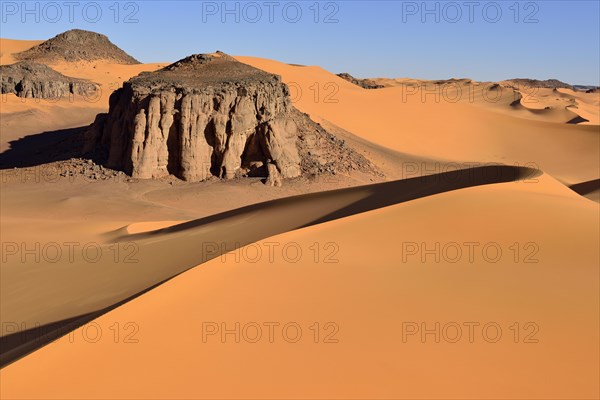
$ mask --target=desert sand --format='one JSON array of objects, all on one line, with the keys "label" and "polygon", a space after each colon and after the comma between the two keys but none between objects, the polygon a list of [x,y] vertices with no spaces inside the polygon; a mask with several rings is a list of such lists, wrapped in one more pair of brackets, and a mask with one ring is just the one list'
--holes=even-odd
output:
[{"label": "desert sand", "polygon": [[[372,142],[403,153],[447,162],[470,163],[488,163],[493,162],[513,165],[534,166],[549,173],[565,183],[574,184],[596,178],[600,163],[598,152],[599,139],[597,126],[569,125],[536,120],[523,120],[520,113],[512,114],[506,100],[497,106],[485,101],[483,93],[490,86],[483,84],[472,90],[474,101],[470,101],[470,93],[466,88],[458,95],[451,93],[456,87],[432,88],[426,82],[411,86],[392,87],[375,90],[365,90],[342,79],[318,67],[298,67],[270,60],[265,60],[249,57],[237,57],[241,61],[280,75],[291,88],[297,107],[318,121],[325,120]],[[514,96],[505,89],[499,95],[514,101]],[[569,154],[578,154],[576,164],[564,158]],[[315,82],[320,89],[319,96],[315,97]],[[487,98],[496,98],[492,93]],[[455,102],[447,101],[457,98]]]},{"label": "desert sand", "polygon": [[43,40],[36,41],[34,40],[19,40],[1,38],[0,43],[2,49],[0,52],[0,64],[11,64],[16,61],[12,55],[26,50],[35,46],[43,42]]},{"label": "desert sand", "polygon": [[[492,84],[460,81],[459,88],[474,95],[447,102],[454,85],[436,102],[433,82],[401,79],[373,91],[360,88],[319,67],[291,65],[252,57],[236,57],[239,61],[278,75],[290,86],[294,105],[380,167],[386,176],[379,178],[357,174],[312,181],[292,180],[280,188],[268,188],[258,179],[185,183],[175,179],[133,180],[121,176],[101,181],[52,174],[54,163],[1,170],[2,243],[60,243],[94,244],[104,250],[99,261],[91,263],[76,251],[75,261],[41,262],[11,254],[0,270],[2,321],[28,329],[55,323],[87,324],[42,347],[38,344],[54,339],[51,328],[11,341],[10,362],[0,370],[1,398],[408,398],[598,398],[600,338],[599,205],[600,136],[598,130],[598,93],[541,90],[533,107],[520,94],[504,90],[496,103],[488,101]],[[3,104],[0,131],[3,154],[22,147],[25,136],[87,125],[108,108],[108,93],[138,72],[155,70],[167,64],[123,65],[98,62],[53,64],[61,74],[100,83],[102,98],[93,104],[82,98],[50,105],[9,95]],[[40,43],[2,40],[2,64],[12,62],[11,54]],[[221,338],[221,328],[233,329],[240,323],[239,344],[231,333]],[[434,329],[439,322],[439,344],[431,333],[421,338],[421,328]],[[262,336],[252,344],[256,325],[262,328]],[[578,115],[588,123],[567,124]],[[286,323],[293,325],[287,337],[281,332]],[[295,338],[295,326],[302,328],[302,337]],[[454,343],[456,325],[462,333]],[[437,245],[437,254],[425,254]]]},{"label": "desert sand", "polygon": [[[296,243],[306,252],[316,242],[324,245],[334,238],[339,250],[332,259],[339,263],[314,262],[312,253],[295,264],[287,263],[278,252],[274,262],[236,262],[234,254],[207,262],[94,321],[105,334],[96,344],[84,341],[81,330],[46,347],[3,370],[4,394],[11,397],[84,397],[91,387],[100,398],[139,397],[278,398],[291,396],[363,398],[368,396],[401,398],[432,397],[488,398],[518,396],[565,398],[594,396],[599,366],[592,355],[598,351],[598,254],[592,250],[599,238],[595,223],[599,211],[593,203],[576,196],[550,177],[542,176],[537,184],[511,183],[447,193],[276,236],[254,245],[266,250],[265,242]],[[535,238],[539,248],[537,264],[515,264],[510,256],[497,263],[421,263],[418,255],[403,263],[399,248],[402,242],[494,241],[506,248],[514,241],[525,243]],[[478,335],[471,345],[466,336],[458,343],[421,343],[418,337],[402,342],[402,322],[426,322],[432,328],[435,323],[496,322],[502,326],[503,335],[499,343],[488,343]],[[297,322],[304,329],[302,340],[292,345],[283,339],[279,330],[274,343],[269,343],[265,329],[261,342],[222,343],[219,335],[202,340],[203,322],[225,322],[231,330],[236,323]],[[515,343],[508,325],[533,322],[540,328],[535,337],[538,343]],[[314,343],[313,332],[307,328],[315,322],[337,324],[336,343]],[[137,343],[114,342],[109,325],[135,323],[126,333],[136,332]],[[557,235],[542,227],[541,221],[568,229],[564,235],[586,238],[556,247]],[[94,374],[80,373],[83,362],[93,366]],[[35,388],[26,384],[32,374],[40,377]],[[531,221],[524,230],[514,229],[525,218]],[[467,227],[470,234],[457,236],[458,227]],[[564,206],[576,211],[565,217]]]}]

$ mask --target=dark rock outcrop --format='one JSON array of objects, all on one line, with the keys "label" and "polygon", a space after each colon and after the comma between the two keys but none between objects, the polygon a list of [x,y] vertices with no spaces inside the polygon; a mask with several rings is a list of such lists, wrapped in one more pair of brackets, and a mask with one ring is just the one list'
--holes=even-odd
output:
[{"label": "dark rock outcrop", "polygon": [[375,83],[374,81],[367,79],[358,79],[347,73],[339,73],[341,74],[337,74],[337,76],[365,89],[377,89],[382,88],[385,86]]},{"label": "dark rock outcrop", "polygon": [[122,170],[137,178],[158,178],[172,174],[186,181],[202,181],[214,176],[229,179],[240,176],[270,176],[269,184],[278,185],[281,179],[297,177],[303,174],[335,173],[357,169],[376,171],[369,162],[293,107],[289,98],[289,90],[279,77],[244,64],[221,52],[210,55],[201,54],[188,57],[155,72],[143,73],[129,80],[111,96],[109,113],[99,115],[88,133],[86,151],[92,152],[104,148],[107,154],[106,163],[108,167]]},{"label": "dark rock outcrop", "polygon": [[85,80],[65,76],[49,67],[45,65],[27,61],[23,61],[13,64],[0,66],[0,82],[2,94],[11,93],[24,98],[56,99],[73,94],[88,96],[94,94],[98,89],[97,85]]},{"label": "dark rock outcrop", "polygon": [[93,32],[78,29],[74,29],[62,33],[32,48],[22,52],[14,54],[15,59],[34,61],[45,63],[51,63],[61,61],[73,62],[78,61],[91,61],[104,60],[121,64],[139,64],[139,62],[114,44],[104,35]]},{"label": "dark rock outcrop", "polygon": [[573,89],[573,86],[563,82],[555,79],[543,80],[530,79],[520,78],[512,79],[501,82],[503,83],[516,88],[549,88],[553,89],[562,88]]},{"label": "dark rock outcrop", "polygon": [[470,79],[466,78],[449,78],[451,79],[443,80],[439,80],[433,81],[434,84],[439,85],[443,85],[462,84],[469,85],[473,83],[474,82]]},{"label": "dark rock outcrop", "polygon": [[597,92],[600,87],[591,85],[573,85],[573,89],[577,91],[580,91],[590,93],[594,93],[595,90]]}]

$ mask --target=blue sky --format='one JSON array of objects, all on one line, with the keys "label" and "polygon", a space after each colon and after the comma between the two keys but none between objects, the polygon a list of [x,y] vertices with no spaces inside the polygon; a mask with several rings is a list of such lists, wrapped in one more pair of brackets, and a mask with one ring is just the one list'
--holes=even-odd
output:
[{"label": "blue sky", "polygon": [[26,2],[1,0],[1,38],[46,39],[66,30],[76,28],[91,30],[105,34],[116,44],[142,62],[174,61],[190,54],[220,50],[233,55],[250,55],[306,65],[319,65],[333,72],[348,72],[358,77],[410,77],[432,79],[468,77],[480,80],[499,80],[517,77],[545,79],[554,78],[574,84],[600,85],[600,1],[426,1],[252,1],[234,2],[212,1],[84,1]]}]

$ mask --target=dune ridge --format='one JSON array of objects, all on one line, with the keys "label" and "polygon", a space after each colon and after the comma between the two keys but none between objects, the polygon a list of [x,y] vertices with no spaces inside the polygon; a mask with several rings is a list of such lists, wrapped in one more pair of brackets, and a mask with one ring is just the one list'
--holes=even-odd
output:
[{"label": "dune ridge", "polygon": [[[295,265],[282,260],[238,261],[234,254],[212,259],[94,320],[94,325],[103,328],[107,337],[93,344],[81,340],[82,330],[51,344],[2,369],[2,395],[12,398],[83,398],[92,386],[101,398],[145,397],[166,398],[332,398],[511,398],[597,398],[598,352],[598,256],[592,248],[597,239],[598,206],[580,197],[546,174],[527,181],[480,186],[438,194],[282,234],[249,246],[252,250],[270,243],[296,243],[305,250],[315,242],[324,244],[332,240],[340,247],[333,264],[314,262],[312,252]],[[506,252],[515,240],[521,244],[534,240],[538,244],[537,263],[514,263],[512,252],[494,265],[478,258],[474,264],[463,258],[459,263],[423,261],[418,254],[403,262],[402,242],[461,242],[473,240],[498,243]],[[470,321],[500,324],[504,333],[499,343],[488,343],[479,336],[470,344],[466,332],[458,343],[421,342],[419,335],[402,342],[402,321],[423,321],[428,324]],[[296,345],[279,338],[271,344],[264,333],[259,343],[221,341],[219,335],[202,340],[204,321],[224,322],[230,330],[237,320],[243,325],[251,321],[298,322],[306,333]],[[316,321],[338,323],[337,344],[314,343],[308,327]],[[514,343],[509,326],[529,321],[538,323],[537,344]],[[138,328],[136,344],[115,343],[107,327],[132,321]],[[82,363],[94,364],[94,374],[80,372]],[[29,385],[31,373],[38,377],[36,386]],[[526,373],[515,373],[515,359]],[[561,233],[546,226],[561,227]]]},{"label": "dune ridge", "polygon": [[[112,258],[104,259],[89,268],[82,259],[68,264],[36,265],[36,280],[52,280],[56,284],[44,289],[36,285],[35,292],[14,291],[20,281],[32,279],[30,271],[2,268],[2,321],[17,321],[31,326],[41,324],[44,336],[27,331],[2,337],[2,366],[12,362],[47,342],[48,338],[55,339],[56,332],[64,332],[64,323],[71,327],[89,321],[123,303],[125,299],[132,299],[154,287],[193,267],[234,249],[274,235],[437,194],[476,186],[502,183],[536,178],[541,172],[528,168],[504,166],[486,166],[403,180],[291,197],[258,204],[152,231],[128,234],[124,229],[107,234],[104,247],[120,243],[135,244],[140,262],[130,265],[127,273],[122,272],[123,265],[114,265]],[[109,289],[119,295],[100,296],[93,302],[83,300],[91,293],[100,293]],[[178,254],[177,259],[164,260],[165,254]],[[66,306],[69,304],[87,304],[84,308]],[[198,254],[198,243],[202,243],[202,251]],[[60,278],[65,274],[69,276],[69,280]],[[260,220],[267,220],[269,224],[261,224]],[[34,340],[23,340],[33,335]],[[47,326],[59,322],[57,327]],[[220,244],[216,249],[211,244]]]}]

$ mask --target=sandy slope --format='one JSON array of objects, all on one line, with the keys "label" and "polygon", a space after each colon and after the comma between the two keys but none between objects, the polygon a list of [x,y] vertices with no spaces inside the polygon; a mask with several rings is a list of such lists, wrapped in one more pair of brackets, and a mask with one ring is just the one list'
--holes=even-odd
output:
[{"label": "sandy slope", "polygon": [[[422,92],[423,86],[410,87],[392,87],[375,90],[363,89],[344,80],[319,67],[297,67],[275,61],[249,57],[236,57],[241,61],[280,75],[290,87],[296,99],[295,105],[316,120],[324,119],[370,141],[404,153],[440,160],[455,161],[463,163],[478,162],[496,162],[523,165],[535,165],[566,183],[576,183],[598,178],[600,137],[597,126],[579,126],[535,120],[525,120],[506,111],[499,112],[481,100],[486,84],[474,90],[474,99],[471,103],[468,91],[464,91],[455,103],[447,101],[454,98],[451,92],[445,93],[440,89]],[[506,90],[503,95],[515,100]],[[573,154],[578,154],[575,163],[571,158]],[[315,95],[317,86],[321,91]]]},{"label": "sandy slope", "polygon": [[12,55],[14,53],[18,53],[26,50],[43,42],[42,40],[37,41],[35,40],[22,40],[6,39],[0,38],[0,65],[7,64],[11,64],[17,62]]},{"label": "sandy slope", "polygon": [[[52,323],[105,308],[209,259],[204,243],[218,242],[227,244],[228,248],[239,247],[267,237],[301,227],[443,192],[467,187],[529,178],[535,172],[510,167],[498,168],[491,167],[452,172],[446,174],[318,193],[263,203],[197,220],[163,231],[131,236],[122,230],[116,230],[98,239],[92,251],[79,249],[67,253],[59,244],[40,259],[25,256],[16,245],[6,251],[7,264],[1,269],[1,309],[4,320],[21,321],[29,326]],[[75,211],[79,199],[71,199],[67,205]],[[168,263],[164,256],[168,254],[173,257]],[[88,293],[97,293],[91,299]],[[53,282],[45,287],[44,282]]]},{"label": "sandy slope", "polygon": [[[475,84],[474,98],[434,102],[434,95],[411,90],[395,85],[379,90],[364,90],[318,67],[299,67],[257,58],[239,57],[241,61],[281,75],[291,88],[297,107],[345,138],[383,168],[389,179],[418,177],[480,163],[496,162],[539,167],[547,173],[530,182],[501,183],[439,194],[271,237],[245,248],[251,258],[258,245],[263,252],[256,262],[235,262],[235,257],[217,258],[96,319],[104,335],[96,344],[82,339],[81,330],[26,357],[0,371],[2,398],[199,398],[234,397],[449,398],[598,398],[598,263],[598,205],[563,186],[597,180],[600,163],[598,126],[568,125],[563,122],[576,113],[558,108],[543,110],[512,106],[514,93],[505,92],[496,104],[481,99],[489,94],[486,84]],[[118,235],[137,234],[147,243],[164,239],[166,233],[144,233],[151,229],[207,216],[251,204],[292,195],[366,183],[359,177],[340,177],[333,183],[294,182],[282,188],[266,188],[259,182],[185,184],[164,182],[83,182],[79,181],[5,182],[1,184],[3,242],[103,242]],[[103,268],[66,264],[2,264],[4,306],[2,320],[47,322],[94,310],[147,286],[195,259],[187,250],[198,231],[177,232],[184,245],[170,245],[158,253],[142,252],[149,261],[128,267],[110,262]],[[88,124],[98,110],[106,110],[107,95],[100,101],[45,105],[10,98],[2,103],[1,150],[24,135]],[[202,343],[202,321],[228,323],[299,322],[305,334],[296,345],[279,338],[273,343],[221,343],[212,336]],[[421,343],[415,336],[402,343],[402,322],[426,322],[430,327],[436,322],[496,322],[504,329],[501,341],[488,344],[479,333],[473,344],[464,338],[457,343]],[[487,262],[479,252],[472,264],[464,257],[457,263],[421,261],[417,254],[402,262],[403,243],[446,244],[472,242],[499,244],[504,256],[496,263]],[[262,220],[251,212],[246,218],[258,218],[253,229],[243,230],[244,217],[224,227],[245,241],[288,222],[335,212],[358,200],[348,197],[306,208],[296,207]],[[82,63],[55,65],[62,74],[98,81],[106,91],[134,74],[163,65],[120,66]],[[278,250],[272,263],[267,255],[270,242],[300,246],[304,256],[296,263],[289,263]],[[326,322],[337,323],[339,343],[314,343],[309,325],[319,321],[323,342]],[[39,43],[1,40],[2,63],[10,62],[10,53]],[[577,99],[578,114],[592,116],[597,112],[598,98],[585,95]],[[537,323],[539,343],[523,343],[527,321]],[[35,311],[34,281],[38,283],[40,299],[57,291]],[[199,231],[213,241],[230,240],[216,238],[213,224]],[[519,344],[513,343],[512,323],[520,322]],[[538,263],[522,262],[536,248]],[[575,94],[560,91],[559,106]],[[516,264],[511,246],[517,242],[520,249]],[[9,285],[7,277],[24,286]],[[81,297],[62,296],[76,291]]]},{"label": "sandy slope", "polygon": [[[453,79],[445,82],[441,87],[448,99],[458,98],[462,101],[471,101],[471,97],[479,105],[487,105],[496,110],[524,118],[559,122],[568,122],[575,116],[580,116],[588,120],[587,122],[577,122],[583,125],[600,125],[600,94],[561,88],[555,90],[542,88],[527,87],[523,86],[516,89],[524,101],[519,101],[528,111],[545,110],[544,112],[519,112],[521,107],[505,107],[517,99],[513,94],[511,88],[506,86],[508,82],[501,82],[503,94],[498,99],[494,93],[485,93],[495,83],[491,82],[476,82],[469,79]],[[406,78],[376,78],[371,80],[385,87],[406,87],[408,91],[413,86],[425,86],[433,88],[436,81],[421,80]],[[455,95],[456,86],[460,86],[461,95]],[[570,107],[575,104],[575,108]],[[506,100],[510,100],[507,104]]]},{"label": "sandy slope", "polygon": [[[598,394],[598,253],[597,206],[571,192],[546,174],[535,183],[508,183],[451,192],[280,235],[252,245],[238,263],[233,253],[212,261],[97,319],[88,333],[94,341],[94,329],[101,329],[103,336],[94,343],[84,340],[81,330],[2,370],[2,396],[14,398],[75,398],[93,395],[104,398],[132,397],[225,398],[337,397],[348,398],[596,398]],[[471,264],[465,254],[458,263],[434,262],[431,254],[424,264],[418,255],[403,259],[402,243],[468,242],[497,243],[505,252],[498,263],[486,262],[479,251]],[[422,343],[417,334],[402,340],[402,322],[426,322],[430,327],[451,322],[499,323],[503,331],[498,343],[488,343],[477,330],[469,344],[467,327],[458,343],[435,342],[432,334]],[[228,329],[251,322],[299,323],[304,334],[296,344],[288,343],[278,329],[271,344],[266,327],[258,343],[236,342],[233,334],[226,337],[224,344],[217,334],[203,338],[203,322],[226,322]],[[283,246],[295,242],[305,253],[297,263],[288,262],[278,250],[271,263],[266,253],[255,263],[255,248],[268,249],[268,242]],[[527,254],[521,253],[516,264],[509,248],[515,241],[521,246],[534,241],[539,251],[531,258],[539,263],[524,263]],[[517,344],[509,327],[515,322],[522,324]],[[319,344],[315,344],[311,324],[320,322]],[[339,343],[322,343],[337,325],[339,331],[328,339],[337,339]],[[322,250],[316,263],[311,248],[316,242]],[[522,343],[537,325],[539,331],[527,339],[538,343]],[[93,365],[93,373],[81,369],[82,364]],[[560,233],[545,226],[561,226]],[[120,334],[115,343],[115,322]],[[30,385],[31,376],[36,376],[36,385]],[[254,338],[254,331],[246,331],[248,338]],[[528,321],[536,324],[522,329]]]},{"label": "sandy slope", "polygon": [[588,93],[566,89],[529,88],[525,90],[519,90],[523,97],[519,103],[528,110],[539,111],[544,111],[531,114],[545,118],[552,116],[563,116],[561,119],[555,118],[557,122],[572,122],[568,118],[580,116],[588,121],[577,122],[583,125],[600,125],[600,93]]}]

